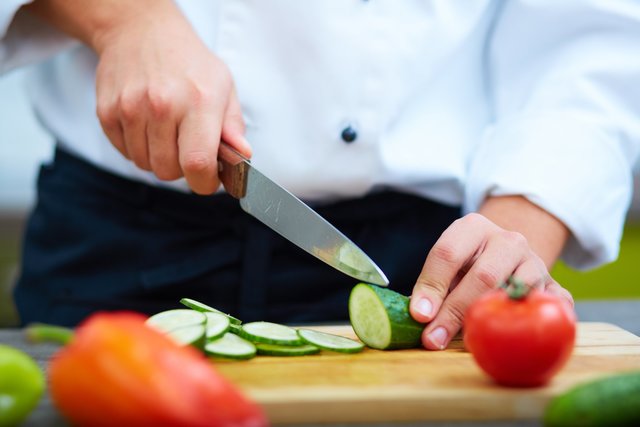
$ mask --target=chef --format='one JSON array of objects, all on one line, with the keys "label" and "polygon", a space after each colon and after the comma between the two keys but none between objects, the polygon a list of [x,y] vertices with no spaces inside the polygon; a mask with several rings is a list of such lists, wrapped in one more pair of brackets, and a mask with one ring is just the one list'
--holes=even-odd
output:
[{"label": "chef", "polygon": [[[356,282],[297,248],[239,209],[238,202],[220,189],[216,159],[220,139],[250,158],[255,166],[310,205],[364,249],[389,277],[391,289],[410,295],[412,317],[427,324],[422,339],[426,349],[444,349],[461,327],[466,306],[512,274],[571,303],[571,296],[548,273],[559,258],[580,270],[615,260],[632,191],[632,169],[640,149],[640,4],[632,0],[395,1],[383,0],[250,1],[246,0],[4,0],[0,6],[0,68],[5,71],[37,62],[28,79],[29,94],[39,120],[56,140],[55,156],[41,168],[37,185],[38,198],[26,228],[22,266],[14,296],[23,322],[41,321],[72,325],[96,310],[129,309],[150,313],[173,307],[182,296],[197,299],[248,321],[308,322],[346,319],[347,294]],[[26,146],[30,141],[3,141]]]}]

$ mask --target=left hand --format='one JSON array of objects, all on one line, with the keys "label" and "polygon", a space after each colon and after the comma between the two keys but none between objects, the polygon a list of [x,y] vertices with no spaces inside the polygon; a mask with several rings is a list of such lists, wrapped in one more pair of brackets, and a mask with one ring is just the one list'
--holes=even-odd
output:
[{"label": "left hand", "polygon": [[539,288],[558,295],[573,306],[573,300],[569,292],[560,286],[550,275],[544,260],[535,253],[527,239],[523,234],[500,227],[481,214],[471,213],[455,221],[441,236],[429,253],[411,296],[410,309],[412,315],[418,322],[429,323],[422,334],[422,342],[425,348],[433,350],[441,350],[447,347],[451,339],[462,327],[464,314],[468,306],[485,292],[496,288],[511,275],[518,278],[534,288]]}]

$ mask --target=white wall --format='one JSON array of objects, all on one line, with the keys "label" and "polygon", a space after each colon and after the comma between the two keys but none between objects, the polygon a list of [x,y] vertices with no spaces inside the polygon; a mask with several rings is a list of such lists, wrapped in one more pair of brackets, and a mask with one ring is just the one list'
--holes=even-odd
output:
[{"label": "white wall", "polygon": [[0,215],[25,211],[34,201],[34,188],[39,164],[44,160],[50,158],[53,145],[49,137],[43,130],[33,116],[25,95],[23,81],[26,70],[18,70],[6,75],[0,76]]}]

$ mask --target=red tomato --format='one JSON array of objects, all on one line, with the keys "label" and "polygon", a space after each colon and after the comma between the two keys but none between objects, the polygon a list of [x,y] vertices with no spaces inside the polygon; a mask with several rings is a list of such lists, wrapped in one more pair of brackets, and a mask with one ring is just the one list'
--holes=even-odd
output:
[{"label": "red tomato", "polygon": [[521,299],[512,299],[505,289],[498,289],[483,296],[472,304],[466,312],[464,326],[464,343],[480,367],[499,384],[517,387],[531,387],[544,385],[562,368],[569,358],[574,347],[576,331],[576,317],[574,311],[567,303],[556,296],[534,289]]}]

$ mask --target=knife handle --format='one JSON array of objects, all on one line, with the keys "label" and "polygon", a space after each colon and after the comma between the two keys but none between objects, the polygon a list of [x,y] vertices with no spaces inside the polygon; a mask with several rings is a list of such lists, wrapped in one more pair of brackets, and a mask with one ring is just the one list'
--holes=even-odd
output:
[{"label": "knife handle", "polygon": [[219,178],[227,192],[236,199],[240,199],[244,197],[246,193],[247,181],[247,176],[249,168],[249,160],[247,159],[226,143],[221,140],[218,150],[218,162]]}]

